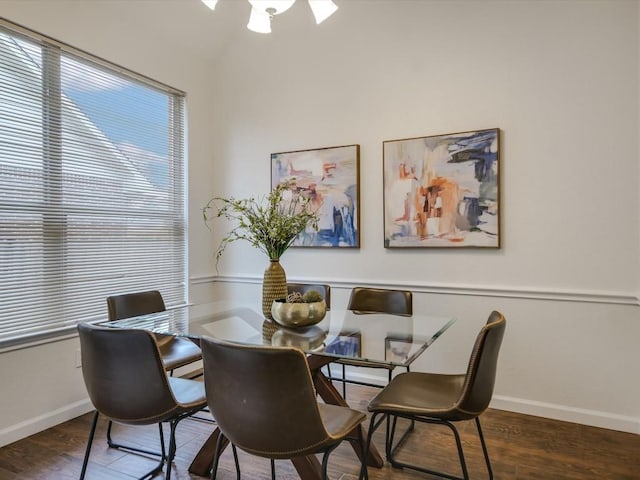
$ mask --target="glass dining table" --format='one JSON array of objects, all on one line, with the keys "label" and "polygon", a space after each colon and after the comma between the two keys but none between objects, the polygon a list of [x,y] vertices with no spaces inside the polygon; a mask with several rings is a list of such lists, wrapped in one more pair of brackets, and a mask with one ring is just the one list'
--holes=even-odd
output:
[{"label": "glass dining table", "polygon": [[[206,336],[244,344],[297,347],[307,353],[308,363],[314,375],[317,393],[325,403],[347,406],[347,402],[320,368],[339,359],[374,361],[388,366],[407,367],[443,334],[455,322],[455,318],[418,313],[408,316],[362,312],[332,308],[320,323],[309,327],[286,328],[262,316],[260,305],[240,302],[219,301],[169,309],[163,312],[103,323],[106,327],[144,329],[159,334],[186,337],[197,343]],[[212,466],[215,447],[219,432],[217,428],[203,445],[188,469],[191,473],[202,476],[208,476]],[[315,456],[297,457],[292,461],[301,479],[308,480],[320,479],[320,464]],[[369,466],[381,468],[383,464],[382,456],[373,445],[366,460]],[[356,453],[361,454],[358,442],[354,440],[352,444]]]}]

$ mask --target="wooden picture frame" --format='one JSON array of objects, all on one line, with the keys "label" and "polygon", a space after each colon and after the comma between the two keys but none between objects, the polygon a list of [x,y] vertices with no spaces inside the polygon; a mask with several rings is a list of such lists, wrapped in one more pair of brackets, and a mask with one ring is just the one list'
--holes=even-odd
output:
[{"label": "wooden picture frame", "polygon": [[501,244],[500,231],[500,187],[499,176],[500,154],[500,130],[496,128],[490,129],[388,141],[383,141],[384,248],[423,247],[442,247],[449,248],[472,247],[499,248]]},{"label": "wooden picture frame", "polygon": [[360,248],[359,195],[359,173],[360,145],[350,145],[276,153],[271,153],[271,188],[283,182],[291,184],[310,198],[312,203],[320,214],[317,232],[310,229],[300,234],[294,242],[292,247],[335,247]]}]

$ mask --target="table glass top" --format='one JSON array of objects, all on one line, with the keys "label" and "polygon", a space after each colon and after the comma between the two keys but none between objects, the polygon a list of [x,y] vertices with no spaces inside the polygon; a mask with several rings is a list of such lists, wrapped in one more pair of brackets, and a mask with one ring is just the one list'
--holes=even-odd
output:
[{"label": "table glass top", "polygon": [[104,322],[103,326],[143,329],[159,334],[189,337],[195,340],[207,336],[245,344],[285,346],[294,346],[308,353],[339,358],[359,359],[400,366],[407,366],[427,348],[456,321],[451,317],[417,314],[406,316],[374,313],[360,314],[350,310],[330,309],[320,323],[309,327],[285,328],[270,320],[265,319],[259,306],[225,302],[216,302],[172,309],[162,312],[110,322]]}]

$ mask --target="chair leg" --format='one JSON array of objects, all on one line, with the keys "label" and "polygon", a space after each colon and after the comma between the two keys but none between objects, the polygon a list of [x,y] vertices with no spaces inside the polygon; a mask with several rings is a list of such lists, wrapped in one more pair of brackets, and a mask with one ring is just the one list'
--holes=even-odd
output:
[{"label": "chair leg", "polygon": [[164,440],[162,432],[162,426],[159,422],[160,436],[160,441],[162,450],[161,452],[157,452],[145,449],[124,444],[116,443],[112,438],[111,433],[113,422],[109,419],[107,430],[107,443],[110,448],[121,449],[141,453],[157,456],[161,457],[163,462],[166,458]]},{"label": "chair leg", "polygon": [[345,400],[346,402],[346,384],[347,386],[346,377],[346,367],[343,363],[342,366],[342,379],[343,393],[343,397]]},{"label": "chair leg", "polygon": [[91,449],[94,437],[98,419],[99,415],[99,411],[96,411],[93,418],[90,431],[89,437],[87,443],[85,454],[80,476],[80,480],[84,479],[87,467]]},{"label": "chair leg", "polygon": [[232,449],[237,476],[237,480],[241,479],[240,467],[238,457],[236,445],[232,444]]},{"label": "chair leg", "polygon": [[[166,480],[170,480],[171,476],[172,466],[175,455],[177,449],[176,438],[176,433],[177,427],[180,421],[184,419],[189,417],[199,410],[193,410],[193,411],[182,414],[174,418],[170,422],[170,438],[168,455],[166,456],[167,470],[165,478]],[[158,471],[163,470],[161,465]],[[164,452],[164,445],[163,450]]]},{"label": "chair leg", "polygon": [[458,451],[464,479],[469,480],[468,473],[461,442],[459,434],[457,430],[453,424],[449,422],[443,422],[450,427],[454,434]]},{"label": "chair leg", "polygon": [[[220,432],[217,439],[215,452],[213,464],[211,472],[211,480],[216,480],[219,461],[222,451],[222,446],[224,442],[224,435]],[[237,480],[241,480],[241,475],[236,445],[231,444],[234,460],[236,471]]]},{"label": "chair leg", "polygon": [[326,365],[327,371],[327,377],[332,384],[333,384],[333,380],[331,370],[331,365],[330,363]]},{"label": "chair leg", "polygon": [[217,439],[215,451],[213,464],[211,472],[211,480],[216,480],[218,464],[222,449],[223,437],[222,433],[220,432]]},{"label": "chair leg", "polygon": [[[395,434],[397,426],[398,417],[394,415],[391,430],[389,430],[389,426],[390,418],[387,418],[387,430],[386,441],[390,450],[393,443],[393,438],[395,438]],[[415,420],[411,419],[410,424],[401,436],[393,449],[394,451],[398,449],[406,440],[410,434],[414,431],[415,424]],[[393,453],[390,454],[393,456]]]},{"label": "chair leg", "polygon": [[275,471],[275,461],[272,457],[272,459],[270,459],[271,472],[271,476],[272,480],[276,480]]},{"label": "chair leg", "polygon": [[321,479],[323,480],[328,480],[327,473],[328,461],[330,453],[341,443],[339,442],[324,451],[322,462],[322,470]]},{"label": "chair leg", "polygon": [[[385,422],[387,415],[380,412],[374,412],[371,417],[367,438],[365,446],[365,454],[362,458],[366,474],[368,479],[368,472],[366,469],[366,461],[370,448],[374,432],[378,428],[380,424]],[[385,440],[385,446],[388,450],[388,440]],[[380,415],[381,417],[379,420],[375,421]]]},{"label": "chair leg", "polygon": [[358,438],[360,442],[361,452],[361,467],[358,479],[361,480],[368,480],[368,471],[367,464],[368,450],[362,427],[361,426],[357,428],[358,432]]},{"label": "chair leg", "polygon": [[406,468],[453,480],[469,480],[469,477],[460,437],[455,425],[449,421],[437,419],[425,418],[416,418],[417,422],[444,425],[450,428],[453,434],[455,439],[462,471],[463,477],[455,476],[447,473],[431,470],[417,465],[401,462],[396,459],[395,455],[398,451],[406,435],[404,435],[396,445],[393,445],[397,417],[395,415],[387,448],[387,457],[389,461],[394,468]]},{"label": "chair leg", "polygon": [[484,437],[480,423],[479,417],[476,417],[475,420],[483,452],[489,475],[489,480],[493,480],[493,473]]},{"label": "chair leg", "polygon": [[[162,449],[162,453],[152,452],[147,450],[135,448],[127,446],[120,446],[115,443],[113,448],[122,448],[133,451],[150,454],[161,457],[159,464],[140,478],[140,480],[153,477],[159,472],[162,471],[165,461],[166,456],[165,455],[164,442],[161,424],[160,425],[160,437]],[[80,480],[83,480],[85,476],[93,440],[95,435],[99,414],[96,410],[92,423],[86,449],[80,476]],[[108,427],[108,436],[112,423],[110,420]],[[166,479],[170,479],[169,472]]]},{"label": "chair leg", "polygon": [[175,436],[176,428],[180,418],[170,421],[170,436],[169,449],[166,461],[167,466],[165,480],[170,480],[171,476],[173,459],[174,459],[176,450],[176,441]]}]

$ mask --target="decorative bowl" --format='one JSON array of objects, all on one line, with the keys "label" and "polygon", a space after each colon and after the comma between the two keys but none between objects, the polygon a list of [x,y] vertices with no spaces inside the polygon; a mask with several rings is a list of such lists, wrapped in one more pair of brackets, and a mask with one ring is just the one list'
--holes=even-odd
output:
[{"label": "decorative bowl", "polygon": [[325,301],[306,303],[288,303],[283,299],[277,299],[272,302],[271,312],[273,319],[279,324],[286,327],[304,327],[317,324],[326,316],[326,305]]}]

